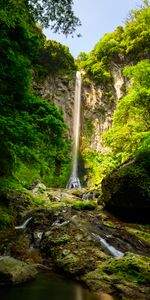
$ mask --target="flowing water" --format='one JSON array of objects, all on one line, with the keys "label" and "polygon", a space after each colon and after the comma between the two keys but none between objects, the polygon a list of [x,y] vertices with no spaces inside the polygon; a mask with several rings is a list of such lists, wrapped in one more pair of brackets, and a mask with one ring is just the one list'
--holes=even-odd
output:
[{"label": "flowing water", "polygon": [[111,255],[115,257],[121,257],[125,254],[124,253],[118,250],[107,242],[106,240],[97,234],[95,233],[91,233],[92,236],[98,241],[99,241],[104,250],[105,250]]},{"label": "flowing water", "polygon": [[25,221],[22,225],[14,227],[16,228],[14,229],[25,229],[29,223],[32,218],[31,216],[30,218],[29,218],[26,220]]},{"label": "flowing water", "polygon": [[68,183],[67,186],[68,189],[75,188],[80,188],[81,186],[80,181],[78,175],[78,152],[79,146],[80,128],[80,115],[81,97],[81,85],[82,83],[81,78],[81,74],[78,70],[76,73],[75,96],[74,103],[74,111],[73,130],[73,140],[74,144],[73,149],[73,163],[72,172]]},{"label": "flowing water", "polygon": [[114,300],[114,298],[109,295],[101,293],[100,295],[97,295],[88,291],[84,289],[78,284],[66,279],[65,280],[58,276],[49,272],[40,272],[37,279],[22,285],[20,285],[13,287],[0,288],[0,295],[2,300],[43,300],[98,300]]}]

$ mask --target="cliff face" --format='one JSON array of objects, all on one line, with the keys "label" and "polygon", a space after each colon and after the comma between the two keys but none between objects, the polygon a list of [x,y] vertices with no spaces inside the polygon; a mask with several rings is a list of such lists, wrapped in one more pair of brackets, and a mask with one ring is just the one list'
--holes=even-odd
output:
[{"label": "cliff face", "polygon": [[44,79],[35,83],[34,88],[36,91],[37,95],[41,96],[42,98],[47,100],[61,109],[63,113],[65,122],[68,125],[69,133],[70,138],[72,136],[73,118],[73,111],[74,99],[75,79],[75,74],[69,75],[65,75],[64,73],[64,76],[48,76]]},{"label": "cliff face", "polygon": [[[102,133],[111,127],[113,114],[117,104],[120,99],[125,93],[125,88],[127,84],[126,79],[123,77],[122,72],[123,66],[114,64],[111,68],[111,83],[105,85],[100,83],[96,85],[89,79],[88,84],[84,83],[84,78],[82,85],[81,102],[80,147],[80,152],[85,164],[83,168],[81,161],[79,165],[80,165],[79,175],[87,185],[93,185],[93,170],[90,169],[91,162],[87,161],[91,151],[94,151],[104,153],[105,149],[102,143]],[[39,82],[35,84],[35,88],[38,95],[59,107],[63,112],[65,121],[69,129],[69,136],[72,137],[73,133],[73,116],[74,106],[75,84],[75,71],[72,75],[56,76],[49,76],[40,83]],[[99,182],[98,178],[97,182]]]},{"label": "cliff face", "polygon": [[[116,104],[119,100],[124,94],[125,80],[122,74],[122,67],[115,65],[111,68],[112,84],[109,86],[105,86],[100,84],[96,87],[91,80],[88,84],[82,84],[81,114],[81,140],[80,138],[81,151],[87,148],[91,150],[103,151],[103,147],[101,143],[101,134],[110,127],[111,127],[113,114],[116,107]],[[73,118],[74,95],[75,91],[75,72],[72,76],[68,75],[60,76],[49,76],[40,83],[39,82],[35,84],[35,88],[38,95],[59,107],[63,111],[64,119],[68,126],[69,130],[69,135],[72,136]]]},{"label": "cliff face", "polygon": [[126,82],[125,84],[125,79],[122,74],[122,70],[121,66],[114,65],[111,69],[112,83],[108,86],[101,85],[95,86],[92,81],[88,86],[83,84],[82,91],[82,115],[81,120],[82,128],[81,149],[85,149],[87,146],[90,150],[103,151],[103,147],[101,141],[101,136],[104,131],[111,127],[112,122],[112,118],[116,105],[120,98],[124,95],[125,88]]}]

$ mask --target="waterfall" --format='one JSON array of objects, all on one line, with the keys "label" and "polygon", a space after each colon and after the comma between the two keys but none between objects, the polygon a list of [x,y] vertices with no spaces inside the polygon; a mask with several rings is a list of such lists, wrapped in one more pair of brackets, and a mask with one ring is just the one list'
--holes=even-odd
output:
[{"label": "waterfall", "polygon": [[15,226],[15,229],[25,229],[32,218],[31,216],[30,218],[29,218],[26,220],[25,221],[23,224],[19,226]]},{"label": "waterfall", "polygon": [[115,257],[121,257],[125,254],[124,253],[118,250],[114,247],[108,244],[106,240],[99,236],[98,234],[91,232],[91,234],[96,240],[100,242],[101,246],[108,251],[109,254]]},{"label": "waterfall", "polygon": [[79,143],[80,125],[80,115],[81,97],[81,74],[78,70],[76,73],[76,76],[75,91],[74,106],[74,110],[73,129],[73,139],[74,143],[73,148],[73,163],[72,172],[68,183],[67,186],[68,189],[75,188],[80,188],[81,186],[80,181],[78,177],[78,155]]}]

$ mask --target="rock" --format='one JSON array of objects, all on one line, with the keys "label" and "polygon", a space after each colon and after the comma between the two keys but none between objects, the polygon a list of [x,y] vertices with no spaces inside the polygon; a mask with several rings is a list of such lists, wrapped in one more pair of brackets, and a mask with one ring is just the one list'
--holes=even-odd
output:
[{"label": "rock", "polygon": [[78,233],[78,234],[75,235],[75,240],[77,241],[81,241],[83,239],[83,235]]},{"label": "rock", "polygon": [[76,270],[78,265],[80,265],[80,262],[78,256],[77,256],[69,251],[69,253],[63,257],[58,258],[57,261],[57,265],[58,263],[59,268],[65,270],[65,272],[69,272],[70,274],[74,274]]},{"label": "rock", "polygon": [[70,254],[71,251],[68,249],[64,249],[63,252],[62,252],[65,257],[66,255]]},{"label": "rock", "polygon": [[35,180],[32,185],[34,188],[33,187],[32,192],[33,194],[38,192],[42,192],[46,190],[46,186],[42,183],[41,184],[40,180]]},{"label": "rock", "polygon": [[35,267],[33,266],[16,259],[9,257],[1,256],[0,259],[0,285],[14,285],[22,283],[35,278],[36,277],[37,271]]},{"label": "rock", "polygon": [[147,156],[146,154],[139,157],[135,160],[130,163],[126,164],[120,168],[114,171],[109,175],[103,179],[102,184],[102,190],[104,203],[107,210],[111,211],[115,214],[122,217],[126,220],[132,221],[149,222],[150,208],[150,163],[149,158],[150,156],[147,152]]},{"label": "rock", "polygon": [[[108,292],[112,292],[121,296],[121,300],[123,295],[129,297],[129,299],[150,299],[149,297],[150,293],[150,258],[134,254],[128,253],[121,258],[117,259],[111,258],[106,261],[99,264],[97,269],[83,276],[83,280],[88,286],[94,290]],[[126,297],[122,299],[128,299]]]}]

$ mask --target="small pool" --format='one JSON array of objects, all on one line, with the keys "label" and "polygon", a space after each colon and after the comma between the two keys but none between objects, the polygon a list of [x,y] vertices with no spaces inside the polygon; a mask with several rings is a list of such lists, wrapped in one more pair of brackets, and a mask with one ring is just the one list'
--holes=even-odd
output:
[{"label": "small pool", "polygon": [[78,284],[71,281],[70,280],[46,271],[41,271],[38,275],[37,279],[24,284],[12,287],[0,287],[0,295],[2,300],[113,300],[114,298],[106,294],[96,295],[83,288]]}]

